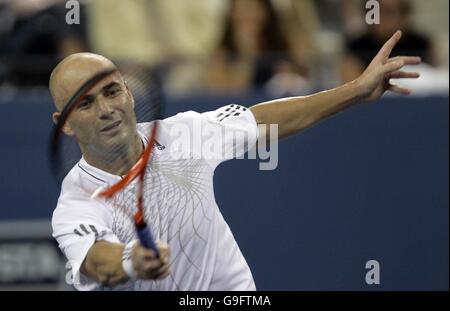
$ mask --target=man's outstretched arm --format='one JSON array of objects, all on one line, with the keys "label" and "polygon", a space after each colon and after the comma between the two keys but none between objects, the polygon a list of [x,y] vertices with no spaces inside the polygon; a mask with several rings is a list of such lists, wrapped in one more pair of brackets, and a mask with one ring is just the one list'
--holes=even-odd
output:
[{"label": "man's outstretched arm", "polygon": [[403,88],[390,83],[390,78],[418,78],[419,74],[415,72],[406,72],[401,70],[404,65],[412,65],[419,64],[422,60],[418,57],[398,57],[390,58],[391,51],[401,38],[401,32],[398,31],[387,41],[361,76],[355,80],[336,88],[330,90],[307,96],[285,98],[262,103],[255,105],[250,108],[258,124],[265,124],[268,132],[270,124],[278,124],[278,133],[280,139],[298,133],[307,128],[312,126],[320,121],[345,109],[355,103],[363,101],[372,101],[381,97],[386,91],[390,91],[408,96],[412,90]]}]

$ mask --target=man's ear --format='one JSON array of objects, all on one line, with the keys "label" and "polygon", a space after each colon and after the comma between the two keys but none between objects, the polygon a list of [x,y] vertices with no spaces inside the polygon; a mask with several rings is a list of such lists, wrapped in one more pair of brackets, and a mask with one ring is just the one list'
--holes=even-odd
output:
[{"label": "man's ear", "polygon": [[[75,134],[71,128],[68,122],[66,121],[63,127],[62,126],[62,130],[66,135],[70,136],[74,136]],[[60,121],[59,120],[61,113],[59,112],[54,112],[52,115],[52,119],[55,125],[56,124]]]}]

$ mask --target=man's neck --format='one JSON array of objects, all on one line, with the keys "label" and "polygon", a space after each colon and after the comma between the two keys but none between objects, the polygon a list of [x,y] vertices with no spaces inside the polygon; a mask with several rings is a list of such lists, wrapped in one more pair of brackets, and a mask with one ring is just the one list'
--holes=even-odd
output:
[{"label": "man's neck", "polygon": [[144,146],[141,138],[136,134],[135,138],[131,144],[122,152],[119,153],[111,159],[111,154],[109,154],[109,157],[101,157],[94,154],[90,152],[83,152],[83,156],[87,163],[92,166],[111,174],[121,176],[126,174],[133,166],[138,160],[144,150]]}]

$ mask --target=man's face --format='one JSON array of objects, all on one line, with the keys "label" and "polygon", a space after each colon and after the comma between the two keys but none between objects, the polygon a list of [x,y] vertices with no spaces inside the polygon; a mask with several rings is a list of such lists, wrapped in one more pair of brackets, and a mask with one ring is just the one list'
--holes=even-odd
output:
[{"label": "man's face", "polygon": [[68,123],[70,127],[72,134],[75,135],[83,151],[103,158],[108,157],[117,157],[117,152],[123,151],[132,140],[136,131],[136,120],[134,110],[134,102],[132,96],[119,73],[117,73],[104,79],[88,92],[86,95],[74,108],[68,119]]}]

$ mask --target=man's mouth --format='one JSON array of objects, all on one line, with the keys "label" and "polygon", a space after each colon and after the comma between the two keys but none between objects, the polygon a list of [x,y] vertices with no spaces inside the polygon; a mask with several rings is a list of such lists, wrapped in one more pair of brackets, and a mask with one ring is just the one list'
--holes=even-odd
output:
[{"label": "man's mouth", "polygon": [[116,129],[117,128],[118,128],[122,121],[121,120],[117,120],[119,121],[116,121],[107,125],[101,129],[101,132],[108,132]]}]

